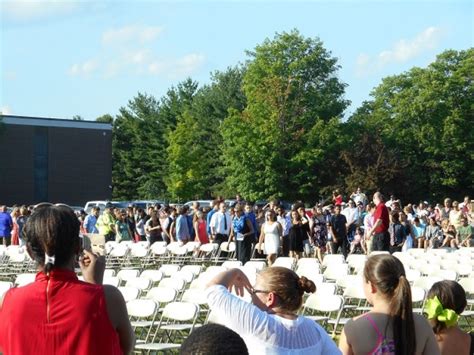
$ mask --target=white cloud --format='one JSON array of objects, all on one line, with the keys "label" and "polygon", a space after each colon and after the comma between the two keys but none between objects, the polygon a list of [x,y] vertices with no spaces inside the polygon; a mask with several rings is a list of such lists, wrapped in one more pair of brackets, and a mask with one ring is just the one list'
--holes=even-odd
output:
[{"label": "white cloud", "polygon": [[95,59],[91,59],[81,63],[79,63],[73,64],[69,70],[69,73],[73,76],[88,76],[94,72],[98,67],[98,63]]},{"label": "white cloud", "polygon": [[405,63],[412,59],[417,57],[426,52],[436,48],[441,37],[442,33],[440,28],[431,26],[427,28],[413,38],[411,39],[402,39],[393,44],[391,48],[382,51],[375,56],[371,56],[365,53],[360,53],[356,61],[356,76],[364,76],[379,70],[388,65],[395,63]]},{"label": "white cloud", "polygon": [[0,110],[0,113],[4,115],[11,115],[12,113],[12,112],[9,106],[2,106]]},{"label": "white cloud", "polygon": [[137,41],[143,44],[155,40],[163,31],[163,26],[125,26],[123,27],[114,29],[110,29],[104,32],[102,36],[102,42],[105,44],[121,43],[133,41]]},{"label": "white cloud", "polygon": [[161,60],[156,60],[152,62],[148,65],[148,73],[156,75],[160,75],[166,73],[168,77],[173,78],[182,77],[190,75],[200,68],[205,61],[205,56],[200,53],[191,53],[175,59]]},{"label": "white cloud", "polygon": [[34,1],[30,0],[5,0],[7,1],[1,1],[0,9],[1,7],[2,16],[9,20],[22,22],[27,21],[46,18],[54,16],[59,16],[69,14],[74,12],[81,7],[81,2],[70,0],[49,0],[45,1],[39,0]]},{"label": "white cloud", "polygon": [[15,71],[5,71],[3,75],[3,78],[6,80],[13,81],[17,79],[17,75]]}]

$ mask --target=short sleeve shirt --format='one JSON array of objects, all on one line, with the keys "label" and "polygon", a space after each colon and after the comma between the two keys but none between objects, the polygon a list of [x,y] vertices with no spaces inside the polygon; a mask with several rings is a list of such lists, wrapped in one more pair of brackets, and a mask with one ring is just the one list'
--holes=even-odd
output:
[{"label": "short sleeve shirt", "polygon": [[382,223],[376,228],[374,232],[377,233],[384,233],[388,231],[389,225],[390,224],[389,217],[388,209],[383,202],[380,202],[376,207],[376,209],[374,215],[374,220],[375,222],[380,219],[382,220]]}]

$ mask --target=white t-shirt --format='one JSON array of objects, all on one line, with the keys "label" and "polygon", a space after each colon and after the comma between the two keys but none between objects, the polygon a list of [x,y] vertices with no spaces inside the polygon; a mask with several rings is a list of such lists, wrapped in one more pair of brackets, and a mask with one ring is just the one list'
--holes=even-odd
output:
[{"label": "white t-shirt", "polygon": [[257,307],[232,294],[223,285],[215,285],[207,288],[207,298],[210,309],[218,315],[219,319],[225,321],[225,326],[235,331],[244,339],[250,355],[281,354],[289,355],[296,354],[304,355],[331,354],[341,354],[336,345],[328,335],[325,330],[314,321],[301,316],[294,320],[290,320],[261,310]]}]

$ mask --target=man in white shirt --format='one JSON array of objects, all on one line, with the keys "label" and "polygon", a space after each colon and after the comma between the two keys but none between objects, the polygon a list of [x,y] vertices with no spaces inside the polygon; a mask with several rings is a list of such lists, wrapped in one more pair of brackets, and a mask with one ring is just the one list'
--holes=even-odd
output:
[{"label": "man in white shirt", "polygon": [[282,227],[282,253],[285,257],[289,255],[289,232],[290,228],[292,225],[291,219],[289,215],[285,210],[283,206],[280,205],[277,210],[278,213],[277,218],[277,222],[279,222]]},{"label": "man in white shirt", "polygon": [[359,216],[359,211],[354,201],[353,200],[349,200],[348,205],[342,212],[342,213],[346,218],[347,222],[346,225],[347,235],[350,241],[353,239],[357,225],[357,223]]},{"label": "man in white shirt", "polygon": [[230,232],[231,224],[231,220],[230,216],[226,211],[226,205],[224,201],[219,204],[219,210],[213,214],[210,222],[211,234],[214,242],[220,244],[225,241],[228,241],[228,237]]},{"label": "man in white shirt", "polygon": [[360,187],[359,186],[355,192],[351,194],[350,199],[354,200],[354,201],[356,205],[361,201],[364,207],[367,205],[368,201],[367,196],[362,192]]}]

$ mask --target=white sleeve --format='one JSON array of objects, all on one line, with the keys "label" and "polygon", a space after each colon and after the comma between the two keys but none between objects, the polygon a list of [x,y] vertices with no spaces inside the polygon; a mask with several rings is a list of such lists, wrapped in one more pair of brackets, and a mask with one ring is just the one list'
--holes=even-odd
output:
[{"label": "white sleeve", "polygon": [[215,212],[211,217],[210,223],[210,227],[214,228],[215,230],[216,228],[216,223],[217,217]]},{"label": "white sleeve", "polygon": [[214,285],[207,289],[207,299],[211,311],[215,312],[224,320],[227,327],[242,335],[252,334],[257,336],[268,327],[264,325],[268,322],[270,318],[267,313],[261,310],[255,306],[232,294],[222,285]]}]

